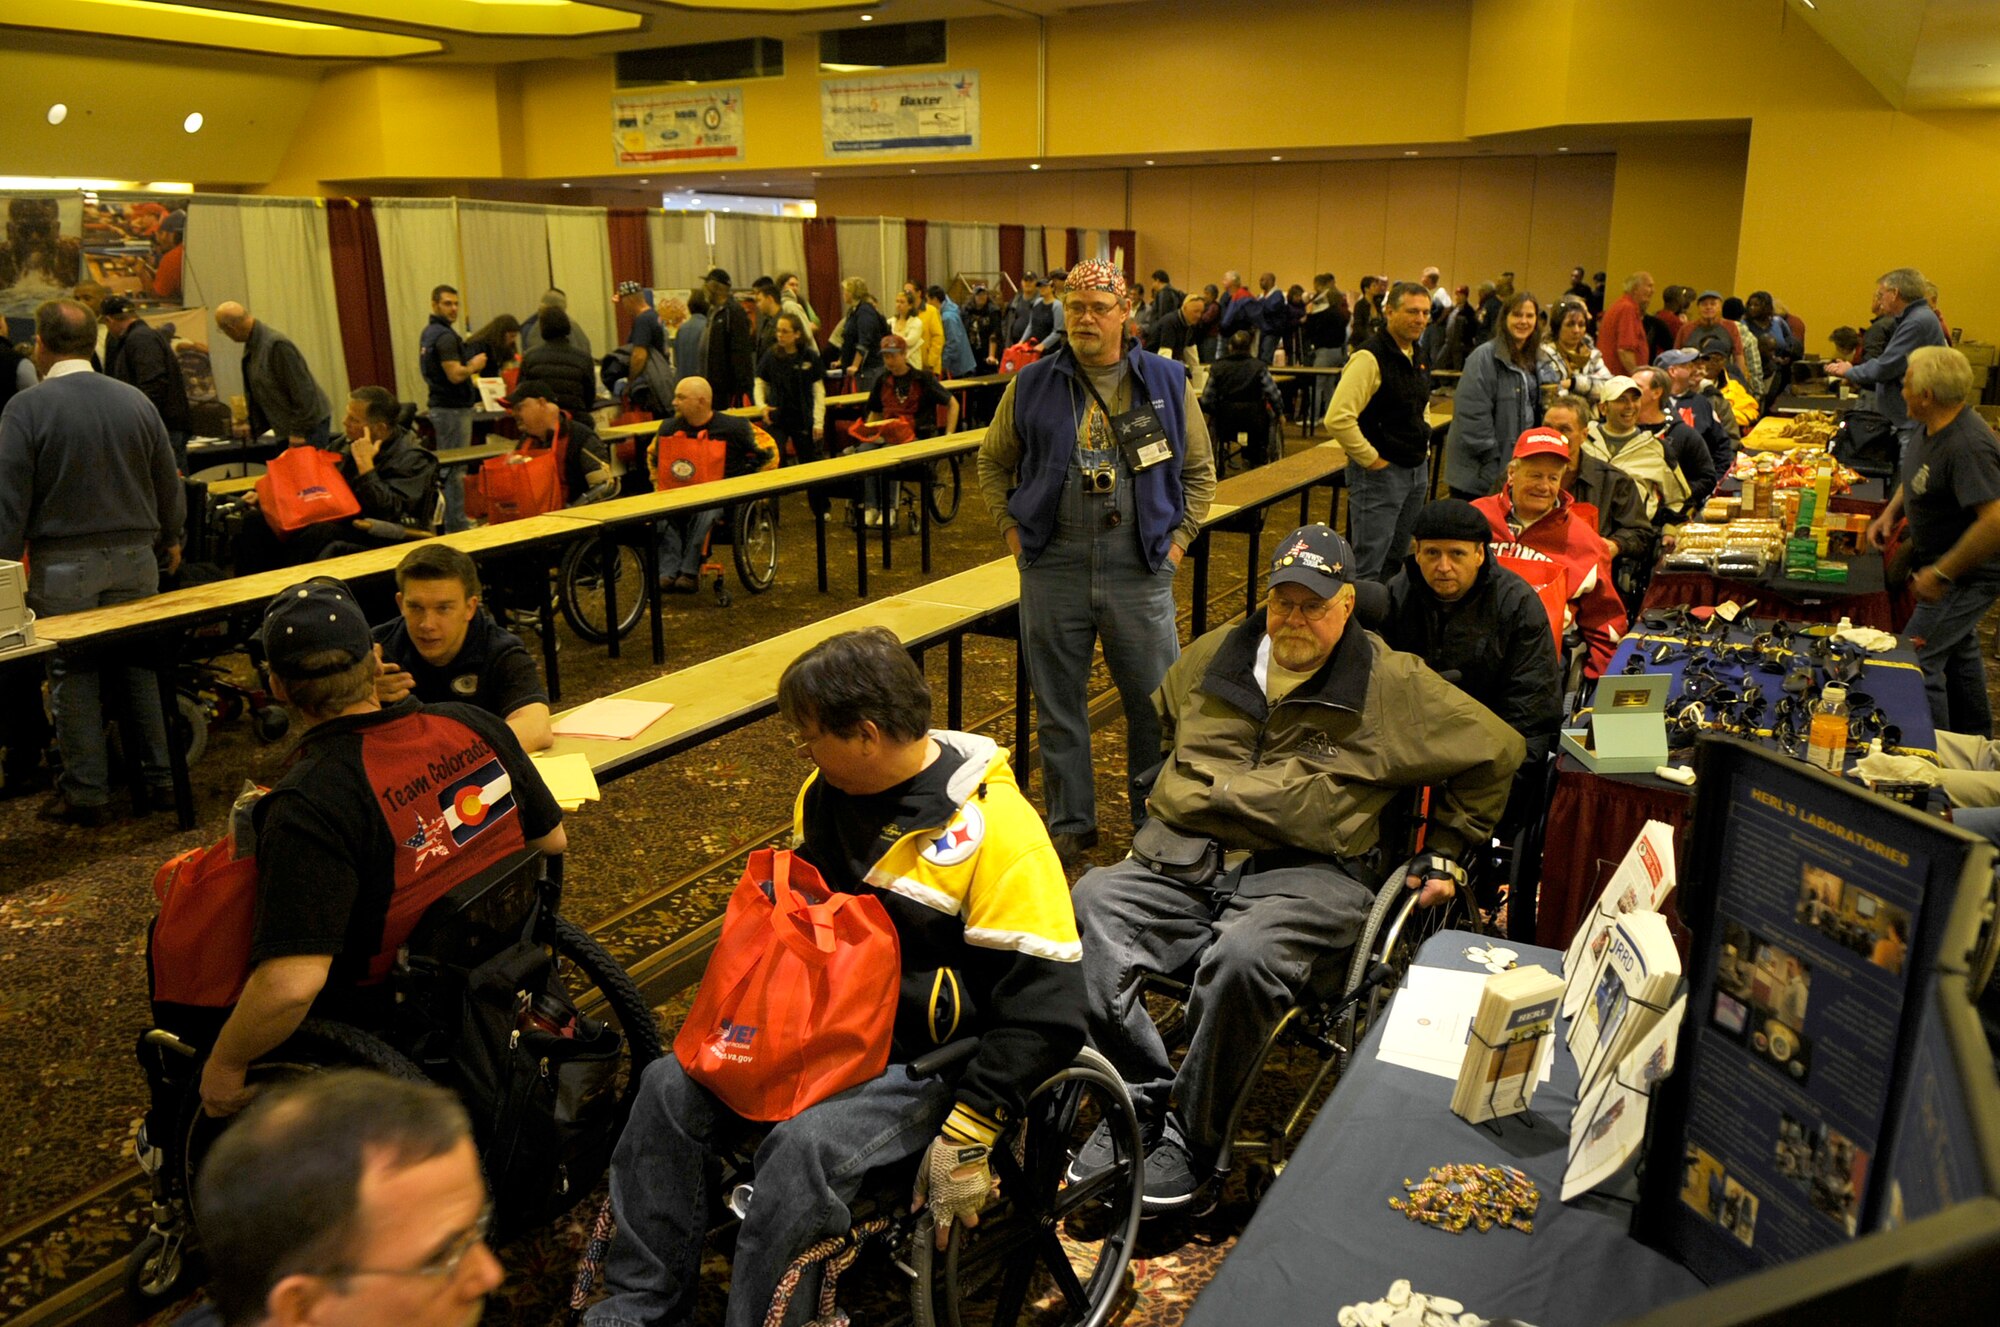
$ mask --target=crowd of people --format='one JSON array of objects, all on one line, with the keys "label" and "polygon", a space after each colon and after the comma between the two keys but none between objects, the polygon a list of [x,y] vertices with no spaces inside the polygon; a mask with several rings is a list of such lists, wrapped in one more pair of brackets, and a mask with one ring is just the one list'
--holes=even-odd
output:
[{"label": "crowd of people", "polygon": [[[990,1156],[1032,1089],[1089,1043],[1111,1060],[1141,1113],[1146,1212],[1182,1210],[1214,1175],[1254,1048],[1322,966],[1351,948],[1378,888],[1495,902],[1489,845],[1535,817],[1562,712],[1564,646],[1587,675],[1605,667],[1653,554],[1726,472],[1750,408],[1804,356],[1804,330],[1762,291],[1734,318],[1719,294],[1674,287],[1655,316],[1651,276],[1635,273],[1610,305],[1582,273],[1550,308],[1502,279],[1447,295],[1438,276],[1282,291],[1269,273],[1252,293],[1233,272],[1198,296],[1093,259],[1021,284],[1014,302],[904,290],[886,315],[853,279],[828,354],[872,393],[866,426],[954,427],[956,407],[935,383],[1032,347],[1002,395],[978,452],[978,483],[1021,577],[1020,628],[1047,790],[1039,815],[992,739],[936,728],[925,675],[887,630],[842,633],[804,651],[779,680],[778,709],[810,767],[794,809],[794,842],[831,890],[880,900],[901,947],[890,1068],[769,1128],[730,1278],[730,1321],[759,1321],[793,1258],[848,1225],[867,1173],[910,1162],[939,1231],[976,1222],[994,1187]],[[379,1024],[391,959],[428,902],[509,853],[566,850],[563,819],[526,753],[551,742],[548,698],[530,656],[482,610],[478,569],[449,545],[418,541],[398,567],[395,617],[373,624],[345,585],[305,579],[269,602],[258,638],[277,696],[304,721],[303,755],[256,807],[259,900],[246,987],[211,1039],[199,1094],[213,1115],[250,1111],[210,1156],[195,1197],[224,1322],[303,1321],[331,1303],[358,1319],[423,1318],[407,1297],[418,1284],[463,1318],[500,1278],[464,1114],[442,1093],[361,1075],[326,1075],[252,1103],[247,1071],[315,1012]],[[152,378],[158,355],[129,308],[59,300],[37,313],[36,377],[0,414],[0,557],[31,557],[30,606],[52,614],[145,597],[177,566],[186,512],[169,415],[145,386],[93,370],[101,324],[118,352],[96,361]],[[243,345],[252,427],[334,451],[368,515],[322,534],[321,553],[351,541],[369,521],[420,523],[437,501],[436,446],[470,417],[467,383],[522,361],[505,403],[524,437],[559,453],[567,501],[616,489],[609,455],[589,425],[590,357],[559,299],[461,336],[455,289],[437,287],[422,352],[435,443],[419,442],[393,393],[366,386],[349,395],[339,437],[295,347],[239,304],[217,308],[218,327]],[[2000,443],[1974,410],[1971,366],[1948,346],[1920,273],[1897,268],[1876,284],[1876,321],[1826,373],[1872,392],[1908,455],[1871,543],[1906,519],[1918,608],[1910,628],[1941,729],[1991,736],[1977,626],[2000,591]],[[746,301],[714,270],[688,302],[620,288],[633,319],[624,390],[665,416],[648,470],[682,437],[719,440],[733,473],[826,447],[819,320],[790,277],[755,282]],[[1309,523],[1276,542],[1261,610],[1180,645],[1173,582],[1216,493],[1212,425],[1241,392],[1274,409],[1269,371],[1281,353],[1342,368],[1322,407],[1329,443],[1346,454],[1349,536]],[[714,1180],[706,1158],[753,1128],[670,1055],[647,1067],[610,1171],[617,1234],[591,1321],[605,1327],[689,1318]],[[49,667],[62,777],[43,814],[93,824],[107,815],[102,686],[121,687],[147,787],[164,799],[167,738],[149,673],[58,656]],[[1099,646],[1125,715],[1131,855],[1101,863],[1087,688]],[[437,820],[385,770],[472,770],[482,817]],[[1146,971],[1188,981],[1189,1052],[1172,1062],[1142,998]],[[688,590],[706,514],[677,518],[658,573],[669,589]],[[943,1077],[913,1077],[910,1060],[968,1032],[982,1038],[968,1065]],[[1453,421],[1438,437],[1425,412],[1458,345]],[[1103,1130],[1067,1163],[1079,1183],[1116,1159]],[[725,404],[763,406],[773,446]],[[1430,499],[1434,447],[1451,496]]]}]

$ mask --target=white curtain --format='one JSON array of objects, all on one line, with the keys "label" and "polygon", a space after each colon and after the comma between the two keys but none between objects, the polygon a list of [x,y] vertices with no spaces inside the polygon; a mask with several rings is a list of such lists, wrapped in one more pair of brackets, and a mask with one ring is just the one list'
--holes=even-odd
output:
[{"label": "white curtain", "polygon": [[538,307],[542,296],[551,283],[547,218],[549,209],[540,205],[461,200],[458,207],[459,236],[465,282],[460,291],[465,324],[475,331],[503,312],[524,320]]},{"label": "white curtain", "polygon": [[654,290],[684,298],[695,287],[712,264],[704,227],[704,213],[656,212],[649,219]]},{"label": "white curtain", "polygon": [[900,288],[907,275],[907,241],[905,224],[901,218],[879,218],[836,219],[836,232],[841,282],[855,276],[864,279],[880,307],[885,310],[893,308],[893,292]]},{"label": "white curtain", "polygon": [[429,291],[438,284],[451,285],[463,291],[455,202],[450,199],[376,198],[373,207],[381,251],[399,398],[423,405],[429,393],[421,375],[419,341],[430,316]]},{"label": "white curtain", "polygon": [[949,294],[952,274],[950,266],[948,234],[952,224],[932,221],[926,225],[926,286],[937,285],[945,288]]},{"label": "white curtain", "polygon": [[[328,400],[332,419],[338,421],[349,389],[323,204],[312,198],[202,195],[190,200],[184,296],[190,305],[212,308],[231,299],[245,305],[253,316],[293,340]],[[211,333],[211,357],[218,393],[224,401],[242,392],[241,357],[233,345]]]},{"label": "white curtain", "polygon": [[605,209],[599,208],[551,208],[546,211],[546,238],[552,287],[563,289],[572,322],[584,331],[594,351],[601,356],[616,345],[609,240]]},{"label": "white curtain", "polygon": [[1025,269],[1045,277],[1050,269],[1044,241],[1044,228],[1039,226],[1024,226],[1023,263]]},{"label": "white curtain", "polygon": [[999,226],[991,223],[931,223],[927,244],[931,281],[949,289],[952,281],[962,275],[981,279],[990,286],[999,271]]}]

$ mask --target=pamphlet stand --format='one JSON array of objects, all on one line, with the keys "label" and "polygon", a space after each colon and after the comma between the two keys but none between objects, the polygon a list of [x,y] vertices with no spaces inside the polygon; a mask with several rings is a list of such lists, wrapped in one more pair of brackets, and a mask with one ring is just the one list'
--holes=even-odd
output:
[{"label": "pamphlet stand", "polygon": [[[1599,1067],[1608,1041],[1600,1035],[1597,1044],[1591,1048],[1591,1055],[1589,1059],[1580,1063],[1580,1081],[1584,1086],[1582,1090],[1587,1093]],[[1657,1016],[1663,1017],[1672,1005],[1673,999],[1664,1004],[1654,1004],[1632,996],[1627,996],[1631,1003],[1651,1011]],[[1686,988],[1684,980],[1676,987],[1675,998],[1679,998]]]},{"label": "pamphlet stand", "polygon": [[[1499,1118],[1515,1116],[1521,1117],[1526,1127],[1533,1131],[1537,1126],[1537,1117],[1528,1103],[1529,1087],[1536,1083],[1541,1055],[1540,1045],[1552,1037],[1553,1029],[1542,1033],[1533,1039],[1534,1048],[1530,1053],[1529,1067],[1522,1079],[1523,1085],[1518,1094],[1516,1104],[1505,1109],[1495,1100],[1500,1078],[1496,1075],[1488,1084],[1486,1106],[1493,1113],[1488,1119],[1480,1121],[1478,1126],[1498,1135],[1501,1131],[1498,1124]],[[1525,1043],[1513,1040],[1497,1046],[1486,1040],[1476,1029],[1468,1029],[1470,1037],[1487,1051],[1504,1060],[1504,1056]]]},{"label": "pamphlet stand", "polygon": [[[1587,1196],[1623,1205],[1632,1210],[1635,1222],[1639,1198],[1638,1189],[1645,1173],[1650,1139],[1653,1102],[1658,1081],[1633,1083],[1621,1073],[1614,1073],[1614,1079],[1618,1086],[1635,1095],[1644,1102],[1647,1119],[1646,1138],[1632,1156],[1629,1173],[1622,1170],[1593,1187],[1588,1194],[1578,1193],[1578,1201]],[[1581,1138],[1573,1132],[1568,1140],[1569,1158],[1572,1165],[1578,1153],[1588,1140],[1587,1134]]]}]

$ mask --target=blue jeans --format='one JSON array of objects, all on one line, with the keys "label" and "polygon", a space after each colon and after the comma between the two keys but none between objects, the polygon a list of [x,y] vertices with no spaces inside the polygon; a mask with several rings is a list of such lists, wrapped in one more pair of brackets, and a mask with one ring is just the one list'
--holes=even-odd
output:
[{"label": "blue jeans", "polygon": [[1137,778],[1161,759],[1162,728],[1150,699],[1179,653],[1171,560],[1155,571],[1147,565],[1139,546],[1130,475],[1121,469],[1114,495],[1087,494],[1073,465],[1060,498],[1059,522],[1053,540],[1021,572],[1020,632],[1030,685],[1034,695],[1050,833],[1079,833],[1096,829],[1095,790],[1087,707],[1093,644],[1101,640],[1106,666],[1119,691],[1127,723],[1128,798],[1135,823],[1144,808]]},{"label": "blue jeans", "polygon": [[699,579],[709,531],[722,514],[722,509],[717,508],[670,516],[660,521],[659,530],[661,539],[658,572],[659,578],[666,579],[682,575]]},{"label": "blue jeans", "polygon": [[[754,1195],[736,1241],[725,1322],[731,1327],[758,1327],[789,1264],[814,1243],[850,1229],[850,1209],[870,1172],[917,1156],[937,1134],[952,1104],[953,1086],[937,1078],[913,1079],[902,1065],[891,1065],[882,1075],[819,1103],[771,1128],[754,1154]],[[604,1267],[609,1297],[592,1307],[585,1320],[594,1327],[691,1323],[695,1308],[702,1246],[718,1178],[710,1159],[758,1127],[745,1123],[686,1073],[671,1053],[647,1067],[632,1112],[612,1158],[610,1195],[618,1231]],[[816,1310],[818,1275],[801,1278],[786,1322],[804,1322]]]},{"label": "blue jeans", "polygon": [[1385,580],[1398,570],[1407,551],[1417,515],[1425,500],[1429,474],[1427,464],[1408,467],[1393,464],[1376,471],[1351,462],[1347,467],[1349,539],[1355,556],[1357,580]]},{"label": "blue jeans", "polygon": [[[882,476],[869,476],[860,481],[863,508],[867,511],[890,511],[894,509],[888,493],[889,479]],[[858,442],[841,450],[840,455],[863,454],[880,448],[888,444],[880,442]]]},{"label": "blue jeans", "polygon": [[[1314,383],[1313,420],[1318,421],[1323,419],[1329,407],[1338,379],[1330,375],[1313,375]],[[1312,367],[1335,367],[1345,363],[1345,348],[1336,346],[1320,346],[1313,351]]]},{"label": "blue jeans", "polygon": [[1926,693],[1936,729],[1991,737],[1992,718],[1978,631],[1982,618],[2000,594],[2000,578],[1982,577],[1961,581],[1936,602],[1919,602],[1903,632],[1914,650],[1924,675]]},{"label": "blue jeans", "polygon": [[[471,446],[472,408],[431,408],[427,411],[435,433],[435,444],[438,452]],[[468,529],[463,473],[459,466],[441,467],[441,483],[445,509],[442,533],[454,533]]]},{"label": "blue jeans", "polygon": [[[170,785],[168,736],[155,674],[151,670],[78,657],[59,650],[49,657],[48,670],[57,741],[64,768],[57,787],[73,806],[106,806],[110,795],[108,760],[104,738],[103,680],[108,679],[122,698],[129,722],[123,733],[128,751],[135,751],[146,786],[157,790]],[[38,616],[49,617],[152,597],[158,590],[158,569],[154,550],[148,544],[32,551],[28,603]]]},{"label": "blue jeans", "polygon": [[[1285,1010],[1299,999],[1320,961],[1352,947],[1373,903],[1373,892],[1327,863],[1256,872],[1252,864],[1218,917],[1211,891],[1176,884],[1130,858],[1111,867],[1093,869],[1078,882],[1073,896],[1083,944],[1089,1041],[1119,1070],[1149,1133],[1158,1127],[1188,1148],[1198,1167],[1212,1164],[1225,1142],[1231,1108],[1251,1075],[1258,1050]],[[1147,972],[1189,980],[1190,1045],[1177,1073],[1144,999],[1141,978]]]}]

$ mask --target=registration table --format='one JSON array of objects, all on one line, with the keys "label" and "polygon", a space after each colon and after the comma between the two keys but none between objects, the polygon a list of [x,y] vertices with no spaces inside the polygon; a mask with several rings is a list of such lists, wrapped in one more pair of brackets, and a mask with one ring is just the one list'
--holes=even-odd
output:
[{"label": "registration table", "polygon": [[[1693,789],[1649,774],[1596,774],[1568,754],[1561,757],[1547,819],[1546,846],[1536,912],[1536,941],[1548,945],[1565,946],[1583,914],[1647,820],[1660,819],[1682,834],[1692,818]],[[1856,690],[1867,694],[1902,733],[1901,751],[1934,757],[1935,736],[1920,671],[1910,650],[1898,648],[1868,656]],[[1607,667],[1607,674],[1619,674],[1635,652],[1667,643],[1679,647],[1680,636],[1635,633],[1625,639]],[[1648,668],[1672,676],[1667,699],[1670,713],[1680,690],[1685,658]],[[1755,675],[1771,706],[1781,694],[1782,677],[1758,671]],[[1731,639],[1740,643],[1752,638],[1747,628],[1732,629]],[[1865,743],[1850,743],[1851,759],[1865,753]],[[1717,673],[1733,679],[1734,668]],[[1673,916],[1671,894],[1665,910]]]},{"label": "registration table", "polygon": [[[1693,1272],[1628,1235],[1630,1205],[1592,1193],[1567,1206],[1559,1201],[1570,1117],[1578,1095],[1579,1069],[1564,1047],[1556,1047],[1551,1076],[1533,1095],[1533,1124],[1518,1116],[1497,1121],[1492,1129],[1467,1123],[1450,1113],[1451,1080],[1377,1060],[1386,1017],[1370,1031],[1289,1162],[1187,1319],[1188,1327],[1235,1327],[1239,1324],[1331,1324],[1342,1305],[1382,1298],[1396,1280],[1407,1279],[1416,1292],[1457,1299],[1467,1312],[1492,1319],[1512,1318],[1546,1327],[1598,1327],[1695,1294],[1705,1288]],[[1517,1168],[1527,1174],[1542,1195],[1531,1235],[1506,1228],[1454,1234],[1410,1221],[1387,1203],[1434,1165],[1473,1163]],[[1419,965],[1475,971],[1463,950],[1492,942],[1466,932],[1446,931],[1427,941],[1415,959]],[[1561,972],[1561,952],[1519,945],[1519,961]]]}]

